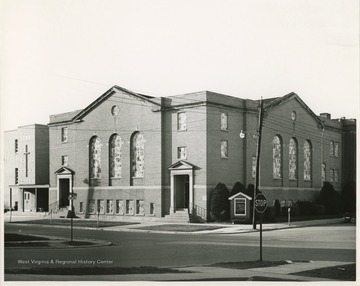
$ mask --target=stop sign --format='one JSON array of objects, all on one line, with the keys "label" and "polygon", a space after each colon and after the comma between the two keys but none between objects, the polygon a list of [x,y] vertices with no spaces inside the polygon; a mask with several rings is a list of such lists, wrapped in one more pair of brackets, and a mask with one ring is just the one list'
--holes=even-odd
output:
[{"label": "stop sign", "polygon": [[258,213],[262,213],[266,210],[267,206],[267,200],[265,196],[261,193],[255,197],[255,208]]}]

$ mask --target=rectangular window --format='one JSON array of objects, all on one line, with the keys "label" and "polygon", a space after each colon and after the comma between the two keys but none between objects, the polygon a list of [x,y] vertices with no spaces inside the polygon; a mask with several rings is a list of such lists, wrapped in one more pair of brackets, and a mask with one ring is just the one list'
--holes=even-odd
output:
[{"label": "rectangular window", "polygon": [[330,182],[334,182],[334,170],[332,169],[330,169],[330,174],[329,172],[330,176],[329,175],[330,178]]},{"label": "rectangular window", "polygon": [[286,207],[286,200],[282,200],[281,203],[281,207]]},{"label": "rectangular window", "polygon": [[112,214],[113,212],[113,201],[114,200],[110,199],[106,201],[106,213],[108,214]]},{"label": "rectangular window", "polygon": [[325,182],[326,180],[326,164],[324,163],[322,163],[322,171],[321,176],[322,182]]},{"label": "rectangular window", "polygon": [[335,157],[339,157],[339,142],[334,142],[334,155]]},{"label": "rectangular window", "polygon": [[252,178],[255,178],[256,176],[256,156],[252,156]]},{"label": "rectangular window", "polygon": [[18,153],[18,139],[15,139],[15,153]]},{"label": "rectangular window", "polygon": [[18,179],[19,175],[18,168],[15,168],[15,184],[18,184]]},{"label": "rectangular window", "polygon": [[94,199],[90,199],[88,202],[88,213],[93,214],[97,213],[96,212],[95,200]]},{"label": "rectangular window", "polygon": [[221,143],[221,158],[228,158],[228,141],[224,140],[222,140]]},{"label": "rectangular window", "polygon": [[84,212],[84,207],[83,202],[80,202],[79,205],[79,212],[82,213]]},{"label": "rectangular window", "polygon": [[105,214],[105,203],[103,199],[99,199],[97,202],[97,210],[99,214]]},{"label": "rectangular window", "polygon": [[335,182],[339,182],[339,171],[340,170],[336,169],[334,171],[334,180]]},{"label": "rectangular window", "polygon": [[68,155],[63,155],[62,158],[62,166],[66,166],[64,167],[68,166]]},{"label": "rectangular window", "polygon": [[61,142],[68,142],[68,129],[67,127],[63,127],[62,129],[61,127]]},{"label": "rectangular window", "polygon": [[182,146],[184,147],[178,147],[178,159],[186,159],[187,157],[186,147]]},{"label": "rectangular window", "polygon": [[116,214],[119,214],[123,215],[124,213],[124,211],[123,200],[116,200]]},{"label": "rectangular window", "polygon": [[133,215],[134,213],[134,201],[132,200],[126,200],[126,214],[129,215]]},{"label": "rectangular window", "polygon": [[144,201],[142,200],[136,200],[136,214],[139,215],[144,215],[145,211],[144,213]]},{"label": "rectangular window", "polygon": [[150,215],[155,215],[155,204],[154,203],[150,203]]},{"label": "rectangular window", "polygon": [[221,113],[221,130],[227,131],[228,129],[228,114],[226,113]]},{"label": "rectangular window", "polygon": [[186,130],[187,126],[186,125],[186,113],[184,112],[179,112],[177,115],[177,129],[178,131],[182,131]]},{"label": "rectangular window", "polygon": [[330,141],[330,148],[329,153],[330,151],[330,156],[334,156],[334,141]]},{"label": "rectangular window", "polygon": [[246,200],[243,198],[237,198],[235,199],[234,200],[234,205],[235,215],[246,215]]}]

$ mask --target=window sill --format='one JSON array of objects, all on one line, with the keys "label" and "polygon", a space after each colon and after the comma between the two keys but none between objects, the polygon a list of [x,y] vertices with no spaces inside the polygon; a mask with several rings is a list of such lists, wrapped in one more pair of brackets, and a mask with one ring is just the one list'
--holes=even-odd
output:
[{"label": "window sill", "polygon": [[188,129],[184,129],[180,130],[178,128],[177,132],[186,132],[187,130]]},{"label": "window sill", "polygon": [[229,132],[229,130],[227,129],[220,129],[220,131]]},{"label": "window sill", "polygon": [[229,159],[229,157],[221,157],[221,159]]},{"label": "window sill", "polygon": [[273,180],[282,180],[282,178],[273,178]]}]

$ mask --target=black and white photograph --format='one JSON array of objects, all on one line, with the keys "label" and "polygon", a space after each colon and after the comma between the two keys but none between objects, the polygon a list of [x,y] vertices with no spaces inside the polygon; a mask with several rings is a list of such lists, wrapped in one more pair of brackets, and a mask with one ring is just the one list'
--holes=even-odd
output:
[{"label": "black and white photograph", "polygon": [[356,229],[357,121],[359,113],[359,2],[353,0],[76,0],[1,0],[0,5],[1,200],[3,209],[1,223],[1,285],[83,283],[154,284],[225,283],[230,285],[283,282],[287,284],[324,283],[355,285],[357,281]]}]

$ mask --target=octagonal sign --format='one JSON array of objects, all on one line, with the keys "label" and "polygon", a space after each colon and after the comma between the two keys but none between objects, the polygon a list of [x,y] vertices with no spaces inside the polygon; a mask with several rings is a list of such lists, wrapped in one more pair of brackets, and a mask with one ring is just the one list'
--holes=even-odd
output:
[{"label": "octagonal sign", "polygon": [[258,213],[262,213],[266,210],[267,206],[267,200],[265,196],[261,193],[255,197],[255,208]]}]

